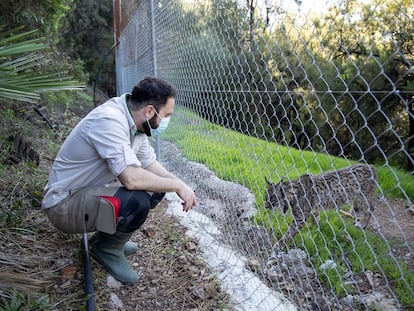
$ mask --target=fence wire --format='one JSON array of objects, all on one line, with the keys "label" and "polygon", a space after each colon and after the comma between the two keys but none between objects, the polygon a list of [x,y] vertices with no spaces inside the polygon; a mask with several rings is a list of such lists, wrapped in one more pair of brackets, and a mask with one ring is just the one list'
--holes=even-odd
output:
[{"label": "fence wire", "polygon": [[[123,1],[123,25],[116,56],[118,93],[130,92],[135,84],[145,76],[159,76],[177,87],[176,108],[169,129],[161,135],[161,157],[164,164],[196,188],[200,203],[196,210],[215,222],[221,232],[220,241],[239,254],[248,270],[273,292],[282,294],[299,310],[414,310],[414,56],[414,0],[350,0],[328,1],[249,0],[243,1],[217,0],[180,1],[142,0],[131,13],[132,1]],[[256,292],[245,291],[245,300],[250,295],[264,298],[263,288],[258,286]],[[258,304],[258,310],[284,310],[282,306]]]}]

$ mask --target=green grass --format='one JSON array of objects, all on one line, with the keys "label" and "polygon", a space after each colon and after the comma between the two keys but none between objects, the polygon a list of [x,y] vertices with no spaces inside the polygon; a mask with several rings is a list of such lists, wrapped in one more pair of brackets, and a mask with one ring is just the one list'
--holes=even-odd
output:
[{"label": "green grass", "polygon": [[[162,134],[162,139],[173,142],[177,145],[184,156],[189,160],[204,164],[222,179],[239,183],[248,187],[255,195],[258,212],[252,221],[262,225],[274,233],[275,240],[280,238],[286,231],[292,220],[292,214],[283,215],[276,211],[263,209],[266,188],[265,177],[275,182],[287,178],[294,179],[305,173],[319,174],[323,172],[348,166],[356,162],[310,151],[302,151],[245,135],[205,121],[196,114],[182,107],[177,107],[174,116],[171,120],[169,129]],[[306,251],[318,273],[320,279],[340,296],[353,291],[353,285],[347,281],[346,272],[351,268],[354,275],[369,271],[377,272],[386,277],[403,305],[414,305],[414,298],[411,294],[414,284],[414,274],[402,263],[390,257],[388,243],[376,235],[356,227],[335,210],[320,213],[319,227],[309,222],[295,238],[294,243]],[[414,177],[401,170],[377,165],[377,169],[380,191],[388,197],[414,199]],[[321,270],[320,266],[328,260],[333,260],[338,266],[334,269]],[[344,255],[350,263],[350,267],[345,266]]]},{"label": "green grass", "polygon": [[[295,238],[294,243],[301,246],[310,256],[312,264],[317,270],[318,274],[324,283],[332,289],[340,296],[355,292],[352,282],[348,282],[350,277],[345,274],[351,269],[353,276],[360,276],[367,271],[375,272],[386,277],[394,291],[400,299],[401,304],[406,305],[410,305],[414,304],[414,297],[410,294],[410,289],[414,288],[414,273],[408,269],[404,263],[389,256],[390,251],[388,243],[377,235],[365,230],[355,227],[350,220],[344,219],[336,210],[329,210],[320,214],[319,226],[310,226],[301,231]],[[338,266],[334,269],[328,269],[324,270],[319,267],[328,260],[333,260]],[[351,263],[346,266],[346,262]]]},{"label": "green grass", "polygon": [[[318,174],[327,171],[346,167],[356,162],[310,151],[299,150],[245,135],[208,122],[201,118],[193,112],[178,106],[168,128],[162,135],[162,139],[174,142],[178,146],[185,157],[193,161],[204,164],[216,173],[219,178],[243,184],[251,189],[256,197],[257,206],[263,206],[266,185],[264,176],[276,183],[284,178],[294,179],[306,173]],[[409,197],[414,201],[414,176],[400,169],[376,166],[381,191],[388,197],[399,198]],[[183,122],[187,126],[182,126]]]}]

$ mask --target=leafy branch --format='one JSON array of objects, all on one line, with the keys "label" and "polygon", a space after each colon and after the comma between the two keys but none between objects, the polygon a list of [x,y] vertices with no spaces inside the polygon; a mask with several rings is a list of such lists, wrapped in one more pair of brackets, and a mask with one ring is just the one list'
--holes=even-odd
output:
[{"label": "leafy branch", "polygon": [[[36,38],[32,38],[38,30],[24,31],[20,27],[0,33],[0,97],[21,101],[35,103],[40,99],[40,93],[54,91],[75,90],[84,89],[84,84],[72,79],[65,70],[60,69],[54,65],[50,65],[51,61],[45,52],[49,48],[44,37]],[[0,29],[4,29],[1,25]]]}]

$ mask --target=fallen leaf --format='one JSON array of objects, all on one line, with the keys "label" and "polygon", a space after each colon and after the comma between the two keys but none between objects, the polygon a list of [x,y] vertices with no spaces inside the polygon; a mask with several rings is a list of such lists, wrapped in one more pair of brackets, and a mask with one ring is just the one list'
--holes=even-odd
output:
[{"label": "fallen leaf", "polygon": [[65,266],[65,267],[61,269],[60,273],[62,278],[66,280],[72,280],[75,278],[77,271],[77,267],[76,267],[72,265],[68,265],[70,266]]},{"label": "fallen leaf", "polygon": [[142,229],[142,232],[149,238],[153,238],[155,235],[155,231],[151,228],[146,228]]}]

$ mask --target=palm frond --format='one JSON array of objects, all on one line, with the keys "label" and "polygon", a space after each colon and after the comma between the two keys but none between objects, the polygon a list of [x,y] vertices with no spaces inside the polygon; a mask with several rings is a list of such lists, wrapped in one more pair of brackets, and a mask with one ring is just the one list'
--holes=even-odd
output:
[{"label": "palm frond", "polygon": [[[38,102],[41,92],[72,90],[84,89],[84,84],[74,80],[66,71],[53,66],[47,56],[41,52],[48,48],[44,38],[30,38],[37,32],[35,30],[14,34],[21,29],[14,29],[14,31],[4,32],[0,33],[0,97],[21,101],[30,102]],[[0,24],[0,30],[4,29]],[[22,56],[16,57],[18,55]]]},{"label": "palm frond", "polygon": [[21,101],[34,103],[41,98],[39,94],[25,91],[21,91],[16,88],[17,87],[11,88],[6,85],[5,89],[0,82],[0,97]]},{"label": "palm frond", "polygon": [[47,49],[48,45],[44,43],[41,43],[40,40],[30,40],[28,41],[19,43],[15,43],[8,46],[0,46],[0,57],[9,57],[13,55],[42,50]]},{"label": "palm frond", "polygon": [[36,54],[32,53],[33,54],[26,55],[22,57],[8,61],[2,64],[0,64],[0,68],[6,70],[10,70],[18,72],[22,72],[24,71],[43,64],[47,62],[44,60],[44,56],[40,54]]}]

